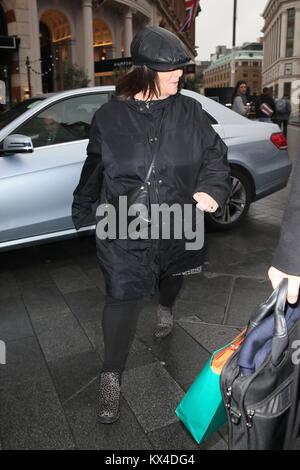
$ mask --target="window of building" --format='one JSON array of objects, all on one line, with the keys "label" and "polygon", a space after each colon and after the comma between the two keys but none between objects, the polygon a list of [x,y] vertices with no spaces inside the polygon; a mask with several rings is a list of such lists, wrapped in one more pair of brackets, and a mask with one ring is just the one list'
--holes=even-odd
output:
[{"label": "window of building", "polygon": [[292,73],[292,63],[286,63],[285,66],[285,75],[291,75]]},{"label": "window of building", "polygon": [[285,82],[284,85],[284,95],[287,95],[290,99],[291,93],[291,82]]},{"label": "window of building", "polygon": [[295,22],[295,8],[292,8],[287,10],[288,15],[287,18],[287,28],[286,49],[286,57],[292,57],[294,52],[294,42]]},{"label": "window of building", "polygon": [[253,63],[253,67],[258,67],[259,66],[259,62],[254,61]]},{"label": "window of building", "polygon": [[243,67],[248,67],[248,62],[247,61],[243,61],[242,64]]}]

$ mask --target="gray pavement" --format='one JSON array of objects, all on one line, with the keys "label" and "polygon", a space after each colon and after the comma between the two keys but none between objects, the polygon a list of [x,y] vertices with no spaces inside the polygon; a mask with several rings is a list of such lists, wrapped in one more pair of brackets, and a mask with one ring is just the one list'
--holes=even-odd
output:
[{"label": "gray pavement", "polygon": [[[105,294],[103,279],[97,264],[93,236],[24,249],[0,255],[0,339],[5,341],[7,349],[7,365],[0,365],[0,438],[2,449],[112,449],[116,450],[149,449],[171,450],[226,449],[226,428],[222,430],[205,443],[198,447],[173,412],[181,398],[213,351],[227,342],[246,324],[250,313],[272,291],[266,275],[278,240],[282,215],[289,191],[285,189],[252,205],[249,215],[241,227],[228,233],[211,233],[208,238],[209,258],[203,274],[187,277],[175,307],[176,324],[173,335],[159,342],[151,337],[155,322],[156,302],[152,300],[145,301],[133,347],[131,351],[123,381],[120,420],[113,425],[98,425],[96,418],[98,376],[103,357],[103,339],[101,331],[101,317]],[[300,128],[290,127],[289,141],[291,154],[294,159],[300,148]]]}]

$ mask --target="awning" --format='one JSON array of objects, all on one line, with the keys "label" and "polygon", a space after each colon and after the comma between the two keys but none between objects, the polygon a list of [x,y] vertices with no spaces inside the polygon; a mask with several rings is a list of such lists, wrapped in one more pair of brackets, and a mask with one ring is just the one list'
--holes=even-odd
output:
[{"label": "awning", "polygon": [[17,51],[19,46],[20,40],[18,37],[14,36],[0,36],[0,49],[3,49],[9,51]]},{"label": "awning", "polygon": [[94,65],[95,69],[95,73],[111,72],[124,68],[130,68],[132,65],[132,61],[131,57],[125,57],[127,58],[122,58],[107,60],[96,61]]}]

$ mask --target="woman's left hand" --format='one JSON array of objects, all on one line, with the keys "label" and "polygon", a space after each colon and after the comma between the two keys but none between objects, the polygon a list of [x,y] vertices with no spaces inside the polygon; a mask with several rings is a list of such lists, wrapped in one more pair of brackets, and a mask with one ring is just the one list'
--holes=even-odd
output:
[{"label": "woman's left hand", "polygon": [[198,208],[203,211],[212,213],[216,211],[217,210],[219,206],[217,202],[210,196],[206,193],[202,192],[198,192],[193,195],[193,197],[197,203],[197,208]]},{"label": "woman's left hand", "polygon": [[283,279],[288,279],[288,295],[287,299],[290,304],[295,304],[299,298],[300,280],[300,276],[296,275],[290,275],[279,270],[272,266],[268,271],[268,275],[274,290]]}]

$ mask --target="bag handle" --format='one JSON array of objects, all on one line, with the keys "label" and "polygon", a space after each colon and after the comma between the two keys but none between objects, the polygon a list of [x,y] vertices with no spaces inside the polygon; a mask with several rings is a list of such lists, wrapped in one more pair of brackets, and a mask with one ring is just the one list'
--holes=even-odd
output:
[{"label": "bag handle", "polygon": [[287,279],[284,279],[271,294],[267,300],[259,305],[254,312],[251,317],[247,329],[247,333],[260,324],[265,318],[273,313],[275,308],[278,301],[281,302],[283,298],[287,296]]},{"label": "bag handle", "polygon": [[284,279],[279,286],[278,294],[275,308],[274,317],[274,328],[272,344],[272,362],[274,366],[278,365],[284,352],[288,346],[289,341],[288,332],[285,316],[285,308],[287,300],[288,288],[288,280]]},{"label": "bag handle", "polygon": [[287,348],[289,339],[285,317],[285,308],[287,299],[288,285],[288,279],[283,279],[276,289],[272,293],[266,301],[260,304],[250,319],[247,330],[247,334],[262,322],[265,318],[274,313],[274,326],[272,344],[272,363],[276,366],[280,361],[282,355]]}]

